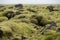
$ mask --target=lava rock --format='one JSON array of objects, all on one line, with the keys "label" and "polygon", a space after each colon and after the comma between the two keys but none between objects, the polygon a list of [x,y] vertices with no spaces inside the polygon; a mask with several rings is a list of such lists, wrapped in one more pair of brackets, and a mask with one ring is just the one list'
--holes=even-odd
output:
[{"label": "lava rock", "polygon": [[1,30],[0,30],[0,37],[1,39],[3,35],[3,31]]},{"label": "lava rock", "polygon": [[17,11],[15,15],[23,14],[21,13],[18,11],[18,13]]},{"label": "lava rock", "polygon": [[23,5],[21,4],[15,5],[16,8],[18,8],[22,9],[23,7]]},{"label": "lava rock", "polygon": [[10,19],[15,16],[14,12],[13,11],[9,11],[6,13],[5,13],[4,17],[5,16],[9,19]]},{"label": "lava rock", "polygon": [[60,32],[60,28],[58,28],[57,31]]},{"label": "lava rock", "polygon": [[29,9],[27,9],[28,11],[36,13],[36,11]]},{"label": "lava rock", "polygon": [[47,9],[51,12],[55,10],[53,8],[55,7],[51,6],[47,6]]},{"label": "lava rock", "polygon": [[22,36],[21,35],[21,40],[23,40],[28,39],[26,37]]}]

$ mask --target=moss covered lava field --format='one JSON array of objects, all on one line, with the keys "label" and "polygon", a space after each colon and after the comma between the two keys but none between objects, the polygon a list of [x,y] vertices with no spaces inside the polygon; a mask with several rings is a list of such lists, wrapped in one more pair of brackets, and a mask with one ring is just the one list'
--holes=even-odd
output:
[{"label": "moss covered lava field", "polygon": [[30,5],[21,4],[17,4],[15,5],[0,5],[0,40],[60,40],[60,5],[34,5],[28,4]]}]

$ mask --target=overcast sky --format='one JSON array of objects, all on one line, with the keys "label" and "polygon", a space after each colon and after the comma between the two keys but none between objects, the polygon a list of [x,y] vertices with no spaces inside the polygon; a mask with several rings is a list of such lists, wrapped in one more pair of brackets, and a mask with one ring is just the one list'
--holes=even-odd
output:
[{"label": "overcast sky", "polygon": [[60,0],[0,0],[0,4],[20,4],[18,3],[25,4],[60,4]]}]

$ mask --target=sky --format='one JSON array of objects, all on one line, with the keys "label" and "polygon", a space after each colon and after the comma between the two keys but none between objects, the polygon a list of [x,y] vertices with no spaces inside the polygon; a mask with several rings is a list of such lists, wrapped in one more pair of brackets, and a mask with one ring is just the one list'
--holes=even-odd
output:
[{"label": "sky", "polygon": [[0,4],[60,4],[60,0],[0,0]]}]

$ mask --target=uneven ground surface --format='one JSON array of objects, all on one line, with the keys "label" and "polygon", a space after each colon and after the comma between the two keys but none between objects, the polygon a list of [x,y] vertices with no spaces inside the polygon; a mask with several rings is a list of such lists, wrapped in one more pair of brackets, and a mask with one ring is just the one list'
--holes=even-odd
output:
[{"label": "uneven ground surface", "polygon": [[14,5],[0,5],[0,40],[60,40],[60,5],[27,5],[18,4]]}]

